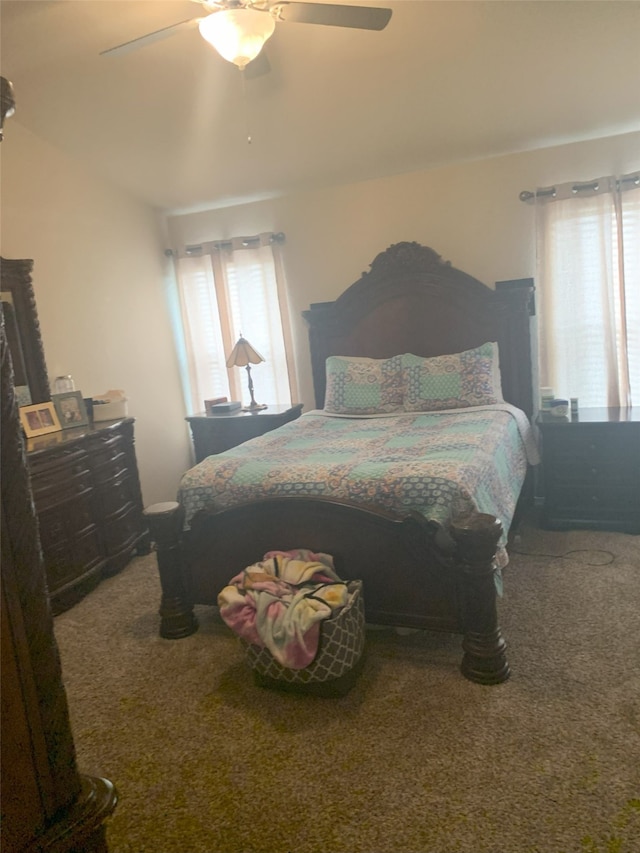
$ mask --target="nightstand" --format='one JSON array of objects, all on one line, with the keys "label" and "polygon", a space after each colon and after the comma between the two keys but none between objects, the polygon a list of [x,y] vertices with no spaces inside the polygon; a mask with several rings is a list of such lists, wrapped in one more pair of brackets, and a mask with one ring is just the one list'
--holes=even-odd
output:
[{"label": "nightstand", "polygon": [[185,418],[190,424],[197,464],[209,455],[217,454],[236,446],[250,439],[264,434],[300,417],[304,404],[288,405],[271,405],[267,408],[256,412],[235,411],[230,413],[208,416],[203,413]]},{"label": "nightstand", "polygon": [[594,528],[640,534],[640,409],[587,408],[580,410],[576,419],[560,418],[541,414],[537,422],[542,435],[542,453],[544,485],[544,508],[542,518],[543,526],[552,529]]}]

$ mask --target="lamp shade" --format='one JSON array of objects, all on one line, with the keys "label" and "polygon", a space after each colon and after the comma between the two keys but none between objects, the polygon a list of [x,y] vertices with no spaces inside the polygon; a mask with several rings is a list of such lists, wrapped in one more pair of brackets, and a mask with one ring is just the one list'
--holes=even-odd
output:
[{"label": "lamp shade", "polygon": [[252,346],[244,337],[240,336],[226,362],[226,366],[230,368],[235,366],[240,367],[244,367],[250,364],[256,364],[266,361]]},{"label": "lamp shade", "polygon": [[267,12],[249,8],[238,8],[234,9],[225,9],[212,13],[199,22],[199,29],[201,34],[218,52],[222,57],[242,69],[257,56],[268,38],[273,34],[275,27],[275,19]]}]

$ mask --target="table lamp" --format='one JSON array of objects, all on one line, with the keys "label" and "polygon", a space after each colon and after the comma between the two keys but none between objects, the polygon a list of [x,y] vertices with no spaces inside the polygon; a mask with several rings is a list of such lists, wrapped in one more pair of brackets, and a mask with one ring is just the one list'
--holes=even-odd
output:
[{"label": "table lamp", "polygon": [[259,404],[255,402],[253,383],[251,375],[251,364],[257,364],[266,361],[241,334],[226,362],[226,367],[246,367],[248,379],[248,384],[251,402],[248,406],[243,407],[243,411],[257,412],[268,407],[266,404]]}]

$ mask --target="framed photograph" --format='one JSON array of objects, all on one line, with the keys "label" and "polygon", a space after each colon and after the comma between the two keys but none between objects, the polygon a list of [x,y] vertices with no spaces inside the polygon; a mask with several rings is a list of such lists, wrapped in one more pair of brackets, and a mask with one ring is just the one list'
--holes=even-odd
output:
[{"label": "framed photograph", "polygon": [[59,431],[61,427],[53,402],[44,402],[38,404],[20,407],[19,409],[20,419],[26,435],[29,438]]},{"label": "framed photograph", "polygon": [[88,425],[89,421],[88,415],[81,391],[69,391],[52,395],[52,400],[62,429]]}]

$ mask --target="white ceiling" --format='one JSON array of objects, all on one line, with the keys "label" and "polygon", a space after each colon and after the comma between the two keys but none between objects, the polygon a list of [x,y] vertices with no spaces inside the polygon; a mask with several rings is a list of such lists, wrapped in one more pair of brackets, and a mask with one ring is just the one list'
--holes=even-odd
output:
[{"label": "white ceiling", "polygon": [[121,56],[99,56],[101,50],[202,13],[202,8],[189,0],[2,0],[0,71],[14,84],[17,106],[15,121],[157,207],[171,211],[194,210],[420,169],[457,160],[473,159],[640,129],[640,2],[621,0],[504,0],[364,2],[351,0],[351,4],[387,6],[394,10],[387,29],[377,32],[281,22],[266,48],[272,72],[242,84],[240,72],[213,52],[195,28]]}]

